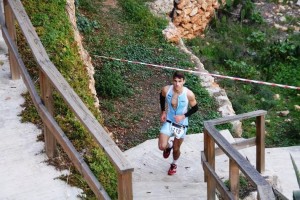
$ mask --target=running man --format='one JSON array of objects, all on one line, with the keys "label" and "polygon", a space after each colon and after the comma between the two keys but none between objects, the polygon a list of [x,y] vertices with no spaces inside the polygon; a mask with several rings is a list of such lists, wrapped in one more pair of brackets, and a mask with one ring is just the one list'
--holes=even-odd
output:
[{"label": "running man", "polygon": [[[173,75],[173,84],[163,87],[160,94],[160,104],[162,113],[161,114],[161,121],[163,124],[160,130],[159,140],[158,143],[159,149],[163,151],[163,157],[168,158],[172,149],[173,149],[173,161],[168,171],[168,175],[172,175],[176,173],[177,166],[177,162],[180,156],[180,147],[183,141],[187,131],[188,127],[188,117],[195,113],[198,109],[197,101],[193,92],[187,88],[183,86],[185,83],[185,77],[183,73],[176,71]],[[173,141],[169,140],[171,136],[175,136]],[[166,102],[167,104],[167,112],[166,109]],[[189,105],[191,108],[188,110]]]}]

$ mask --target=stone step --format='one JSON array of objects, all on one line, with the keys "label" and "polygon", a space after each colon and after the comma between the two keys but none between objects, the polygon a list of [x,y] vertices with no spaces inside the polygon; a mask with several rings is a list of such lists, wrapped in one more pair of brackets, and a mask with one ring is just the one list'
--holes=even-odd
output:
[{"label": "stone step", "polygon": [[[133,177],[133,187],[134,199],[183,199],[206,199],[206,184],[204,181],[204,174],[201,163],[201,156],[200,154],[203,149],[203,133],[199,134],[187,135],[182,145],[181,152],[181,156],[178,162],[177,174],[168,177],[167,172],[172,161],[172,155],[167,159],[162,158],[162,153],[158,148],[158,139],[149,140],[135,147],[124,152],[125,155],[132,164],[134,168]],[[273,180],[275,187],[287,197],[291,200],[293,191],[299,189],[289,154],[293,156],[298,166],[300,166],[300,145],[295,147],[277,148],[267,148],[265,161],[266,165],[266,170],[262,175]],[[229,158],[225,155],[216,156],[216,172],[223,181],[227,180],[229,175]],[[250,147],[239,151],[254,167],[256,162],[255,157],[256,147]],[[225,130],[220,133],[231,143],[241,139],[234,139],[228,130]]]},{"label": "stone step", "polygon": [[[133,175],[133,187],[134,199],[206,199],[206,183],[203,182],[204,178],[203,170],[201,164],[201,155],[200,153],[203,149],[203,134],[195,134],[186,136],[181,148],[181,156],[179,161],[176,175],[170,176],[166,174],[172,161],[172,155],[167,159],[163,158],[162,153],[158,148],[158,139],[149,140],[135,147],[124,152],[126,157],[127,157],[135,169]],[[221,132],[229,141],[234,142],[234,140],[228,130],[222,131]]]},{"label": "stone step", "polygon": [[[72,199],[80,199],[77,195],[81,194],[82,190],[71,186],[58,178],[62,175],[68,172],[57,171],[54,166],[50,166],[46,163],[47,157],[43,152],[44,146],[44,142],[37,142],[37,136],[42,132],[34,124],[28,123],[21,123],[21,117],[18,116],[23,109],[20,105],[24,102],[24,98],[20,95],[27,90],[21,79],[13,81],[10,78],[9,64],[6,55],[2,54],[0,57],[0,139],[0,195],[0,199],[11,200],[33,200]],[[0,31],[0,53],[5,50]]]}]

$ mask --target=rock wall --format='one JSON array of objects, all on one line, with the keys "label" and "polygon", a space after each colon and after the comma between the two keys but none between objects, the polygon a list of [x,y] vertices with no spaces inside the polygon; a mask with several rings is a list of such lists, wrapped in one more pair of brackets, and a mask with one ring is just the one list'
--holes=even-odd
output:
[{"label": "rock wall", "polygon": [[174,11],[170,14],[172,19],[173,24],[175,25],[180,33],[180,37],[190,39],[195,37],[199,35],[202,35],[208,23],[209,23],[215,12],[215,9],[219,8],[219,4],[217,0],[174,0]]},{"label": "rock wall", "polygon": [[214,15],[215,9],[219,8],[218,0],[156,0],[156,1],[148,3],[147,4],[153,14],[157,16],[169,19],[171,21],[168,26],[163,32],[166,39],[171,42],[178,44],[181,37],[182,38],[191,39],[197,36],[204,36],[204,31],[207,25],[210,21]]}]

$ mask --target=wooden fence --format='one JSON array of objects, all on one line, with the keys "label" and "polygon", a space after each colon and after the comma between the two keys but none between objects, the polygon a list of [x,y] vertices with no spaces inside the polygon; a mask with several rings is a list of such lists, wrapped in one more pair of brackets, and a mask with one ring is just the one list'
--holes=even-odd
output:
[{"label": "wooden fence", "polygon": [[[132,175],[133,169],[121,151],[78,96],[59,72],[49,58],[29,18],[28,17],[20,0],[3,0],[4,7],[5,21],[1,11],[0,20],[3,35],[9,50],[9,57],[12,79],[18,79],[21,75],[29,92],[33,102],[44,124],[44,130],[46,154],[51,158],[55,156],[57,141],[67,154],[77,169],[82,175],[98,199],[111,199],[101,184],[94,175],[80,154],[76,150],[53,117],[53,104],[52,93],[54,89],[61,95],[65,102],[73,112],[82,124],[92,136],[96,142],[106,154],[114,166],[118,174],[118,199],[128,200],[133,199],[132,186]],[[16,34],[15,23],[17,22],[32,52],[40,71],[39,79],[40,81],[41,97],[37,92],[33,82],[18,52],[16,44]]]},{"label": "wooden fence", "polygon": [[[258,199],[263,200],[275,200],[275,196],[272,189],[271,185],[259,174],[265,170],[265,117],[266,111],[261,110],[234,116],[231,116],[219,119],[212,120],[204,122],[204,151],[201,155],[201,160],[205,175],[205,180],[207,183],[207,200],[214,200],[216,197],[216,188],[224,199],[232,199],[239,200],[239,172],[242,171],[243,173],[252,183],[257,189],[258,195]],[[256,138],[251,138],[239,143],[230,144],[220,133],[215,127],[215,126],[233,121],[246,119],[256,117]],[[215,156],[220,154],[225,153],[229,158],[229,179],[230,191],[225,185],[215,172]],[[256,169],[236,150],[256,145]],[[214,148],[216,143],[219,148]]]}]

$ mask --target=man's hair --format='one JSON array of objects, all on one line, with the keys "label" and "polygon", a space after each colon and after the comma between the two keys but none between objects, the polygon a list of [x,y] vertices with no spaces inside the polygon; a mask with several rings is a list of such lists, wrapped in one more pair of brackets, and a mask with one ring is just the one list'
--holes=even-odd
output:
[{"label": "man's hair", "polygon": [[181,79],[181,77],[184,81],[185,80],[185,76],[184,73],[180,72],[181,71],[176,71],[173,75],[173,79],[177,78]]}]

